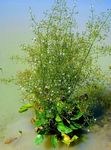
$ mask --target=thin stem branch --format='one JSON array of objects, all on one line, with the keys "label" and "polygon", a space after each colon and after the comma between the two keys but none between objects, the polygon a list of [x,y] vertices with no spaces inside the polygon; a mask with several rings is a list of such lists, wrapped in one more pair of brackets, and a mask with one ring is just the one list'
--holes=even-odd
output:
[{"label": "thin stem branch", "polygon": [[104,26],[107,21],[111,15],[110,13],[109,13],[100,27],[100,29],[98,31],[97,37],[96,35],[88,49],[88,51],[86,55],[81,63],[81,65],[77,72],[76,76],[79,78],[76,78],[76,81],[72,89],[72,90],[71,94],[69,98],[71,98],[71,97],[75,91],[78,81],[79,79],[80,81],[80,77],[82,70],[83,67],[86,62],[87,58],[89,55],[92,49],[92,48],[98,37],[100,32],[101,32],[101,30]]}]

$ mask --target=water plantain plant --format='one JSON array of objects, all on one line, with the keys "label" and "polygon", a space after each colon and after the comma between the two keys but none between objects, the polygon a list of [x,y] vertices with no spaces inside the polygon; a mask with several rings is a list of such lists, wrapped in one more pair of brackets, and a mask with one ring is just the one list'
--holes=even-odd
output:
[{"label": "water plantain plant", "polygon": [[67,6],[67,1],[63,0],[56,0],[55,4],[49,12],[44,13],[44,18],[37,23],[31,11],[32,24],[34,35],[34,39],[32,44],[28,45],[23,45],[22,47],[26,55],[25,56],[24,60],[28,64],[25,70],[17,73],[16,83],[19,85],[22,92],[22,98],[25,104],[19,109],[20,113],[25,111],[31,108],[35,111],[34,124],[37,134],[35,141],[36,145],[42,143],[45,135],[50,135],[51,146],[56,147],[59,140],[68,145],[72,142],[76,142],[80,138],[83,129],[91,124],[93,116],[93,112],[91,108],[98,103],[100,104],[104,102],[99,98],[97,98],[97,93],[100,95],[98,91],[102,91],[107,83],[107,81],[105,77],[97,63],[98,57],[102,54],[109,54],[111,51],[110,45],[106,44],[105,39],[107,36],[110,29],[110,20],[111,12],[110,10],[97,16],[92,8],[91,13],[88,21],[86,24],[85,29],[78,31],[78,26],[76,20],[76,16],[77,14],[76,9],[76,4],[73,0],[73,4],[72,8]]}]

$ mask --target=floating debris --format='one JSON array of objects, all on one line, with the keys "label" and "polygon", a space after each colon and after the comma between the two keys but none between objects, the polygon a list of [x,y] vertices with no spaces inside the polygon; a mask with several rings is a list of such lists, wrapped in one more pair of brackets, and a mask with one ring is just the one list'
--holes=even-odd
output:
[{"label": "floating debris", "polygon": [[10,144],[16,140],[19,138],[17,137],[15,137],[11,138],[13,137],[10,138],[5,140],[4,144]]},{"label": "floating debris", "polygon": [[35,122],[35,119],[33,118],[31,120],[31,122],[34,126]]},{"label": "floating debris", "polygon": [[21,136],[23,132],[21,130],[17,131],[20,133]]},{"label": "floating debris", "polygon": [[22,134],[23,133],[20,129],[18,132],[19,132],[20,136],[12,137],[9,138],[5,140],[4,144],[10,144],[19,138],[20,138],[20,137]]}]

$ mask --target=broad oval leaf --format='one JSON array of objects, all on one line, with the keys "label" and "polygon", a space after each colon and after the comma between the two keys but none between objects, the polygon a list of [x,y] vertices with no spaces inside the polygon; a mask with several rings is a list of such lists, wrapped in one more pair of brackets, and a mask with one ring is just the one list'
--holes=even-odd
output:
[{"label": "broad oval leaf", "polygon": [[78,130],[78,128],[76,126],[70,125],[70,128],[73,130]]},{"label": "broad oval leaf", "polygon": [[27,104],[26,104],[20,107],[19,110],[20,113],[27,111],[29,108],[33,107],[33,105],[29,103]]},{"label": "broad oval leaf", "polygon": [[32,104],[28,103],[24,105],[25,107],[30,108],[33,106]]},{"label": "broad oval leaf", "polygon": [[83,112],[79,112],[78,114],[73,117],[71,117],[71,120],[76,120],[80,119],[83,115]]},{"label": "broad oval leaf", "polygon": [[83,127],[79,124],[77,123],[76,123],[74,123],[74,126],[79,129]]},{"label": "broad oval leaf", "polygon": [[19,113],[20,113],[24,112],[28,110],[27,108],[22,106],[23,107],[19,108]]},{"label": "broad oval leaf", "polygon": [[66,133],[67,134],[73,131],[72,129],[66,126],[62,123],[62,122],[58,124],[57,127],[58,131],[62,133]]},{"label": "broad oval leaf", "polygon": [[61,122],[62,120],[59,115],[56,115],[56,119],[55,117],[56,122]]},{"label": "broad oval leaf", "polygon": [[41,120],[37,120],[35,123],[36,128],[37,127],[40,127],[42,125],[42,121]]},{"label": "broad oval leaf", "polygon": [[78,140],[76,139],[80,138],[76,135],[74,135],[71,140],[71,142],[76,141]]},{"label": "broad oval leaf", "polygon": [[43,135],[39,134],[38,134],[35,139],[35,143],[37,144],[41,144],[42,143],[44,139]]}]

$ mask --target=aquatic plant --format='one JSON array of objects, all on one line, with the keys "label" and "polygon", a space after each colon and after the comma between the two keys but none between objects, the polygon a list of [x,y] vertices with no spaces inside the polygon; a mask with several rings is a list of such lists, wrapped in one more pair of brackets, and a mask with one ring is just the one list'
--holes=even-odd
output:
[{"label": "aquatic plant", "polygon": [[96,93],[97,93],[105,88],[106,80],[101,70],[96,62],[99,56],[104,53],[111,53],[111,47],[104,42],[106,38],[110,29],[110,22],[111,10],[106,10],[108,11],[99,15],[100,16],[95,15],[94,11],[95,10],[91,9],[91,14],[89,19],[84,30],[79,32],[76,20],[77,11],[76,13],[76,4],[74,1],[73,4],[72,9],[68,7],[65,0],[57,0],[55,4],[49,12],[46,12],[44,18],[40,22],[36,22],[36,21],[31,11],[32,24],[34,35],[34,39],[32,44],[28,45],[23,44],[22,48],[26,54],[24,60],[28,63],[27,68],[23,71],[17,73],[16,83],[19,85],[22,92],[22,97],[24,105],[19,109],[20,113],[25,111],[31,108],[35,111],[35,115],[33,121],[37,134],[35,141],[36,145],[42,143],[45,135],[50,135],[51,141],[51,146],[56,147],[59,140],[68,145],[72,142],[77,142],[80,137],[83,129],[91,124],[93,116],[93,112],[91,108],[97,103],[103,103],[102,99],[98,99]]}]

